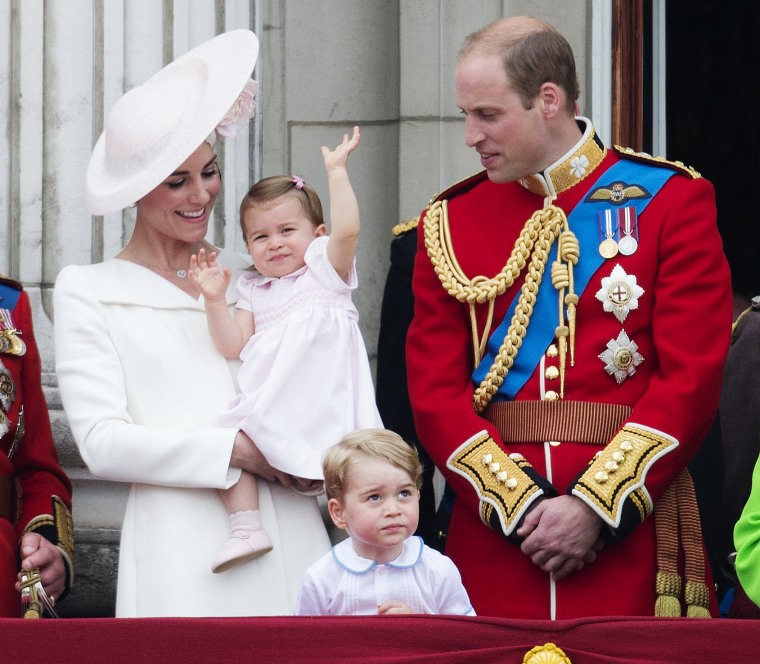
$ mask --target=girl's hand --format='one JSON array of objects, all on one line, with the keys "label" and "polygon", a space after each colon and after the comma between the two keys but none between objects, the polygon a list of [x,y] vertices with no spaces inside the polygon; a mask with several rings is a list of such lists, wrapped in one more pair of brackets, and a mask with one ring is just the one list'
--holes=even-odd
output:
[{"label": "girl's hand", "polygon": [[231,272],[228,268],[222,269],[216,261],[217,252],[210,252],[207,257],[205,248],[201,248],[197,255],[191,256],[190,271],[190,277],[201,292],[207,302],[213,302],[224,301],[227,289],[231,280]]},{"label": "girl's hand", "polygon": [[325,168],[328,171],[337,168],[345,168],[347,163],[349,154],[359,145],[360,139],[359,126],[354,126],[351,139],[344,133],[343,141],[332,151],[326,146],[321,147]]},{"label": "girl's hand", "polygon": [[396,600],[391,600],[384,602],[378,606],[378,615],[405,614],[411,614],[412,612],[410,608],[403,602]]}]

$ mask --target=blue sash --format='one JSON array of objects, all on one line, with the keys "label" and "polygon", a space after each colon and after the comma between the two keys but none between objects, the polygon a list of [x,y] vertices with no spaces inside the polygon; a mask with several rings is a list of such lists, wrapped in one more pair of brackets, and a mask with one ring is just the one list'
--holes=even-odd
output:
[{"label": "blue sash", "polygon": [[[493,400],[512,400],[533,373],[545,351],[554,339],[557,325],[558,293],[551,283],[550,267],[557,255],[556,241],[550,252],[527,332],[514,363]],[[616,206],[609,200],[589,200],[589,194],[568,214],[568,223],[578,240],[580,248],[580,260],[573,268],[575,293],[580,297],[594,274],[605,260],[598,251],[600,241],[597,214],[600,209]],[[649,196],[625,200],[626,207],[634,207],[639,217],[651,200],[676,171],[667,168],[629,160],[621,160],[608,169],[593,187],[593,191],[621,182],[638,185],[648,192]],[[505,338],[519,298],[519,291],[514,298],[501,323],[493,332],[488,342],[484,356],[472,375],[473,385],[478,386],[488,373]]]},{"label": "blue sash", "polygon": [[21,295],[21,291],[3,283],[0,283],[0,308],[6,309],[13,311]]}]

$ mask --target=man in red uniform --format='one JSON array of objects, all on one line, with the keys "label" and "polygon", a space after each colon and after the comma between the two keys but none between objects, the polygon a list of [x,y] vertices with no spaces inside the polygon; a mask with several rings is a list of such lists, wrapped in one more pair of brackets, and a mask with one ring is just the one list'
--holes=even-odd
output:
[{"label": "man in red uniform", "polygon": [[30,304],[26,293],[17,282],[0,277],[0,617],[19,617],[21,606],[18,578],[20,568],[24,573],[38,568],[43,588],[53,603],[68,592],[72,578],[74,541],[71,517],[71,483],[59,465],[52,434],[48,412],[41,385],[41,363],[33,331]]},{"label": "man in red uniform", "polygon": [[704,559],[691,480],[682,472],[702,441],[716,410],[731,324],[730,276],[717,231],[713,186],[683,165],[604,146],[586,118],[576,117],[578,86],[573,53],[567,41],[552,27],[529,17],[501,19],[467,38],[456,69],[456,100],[466,118],[466,144],[478,151],[485,171],[457,184],[433,199],[421,219],[414,275],[415,316],[408,335],[407,354],[410,395],[420,440],[457,494],[445,551],[458,566],[477,613],[515,618],[564,619],[594,615],[710,615],[716,608]]}]

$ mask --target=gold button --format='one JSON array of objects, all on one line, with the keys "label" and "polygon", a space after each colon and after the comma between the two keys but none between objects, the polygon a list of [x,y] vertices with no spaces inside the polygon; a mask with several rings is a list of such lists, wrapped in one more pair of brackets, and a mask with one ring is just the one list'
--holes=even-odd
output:
[{"label": "gold button", "polygon": [[546,379],[551,380],[556,380],[559,376],[559,369],[555,366],[548,366],[545,371],[545,375]]},{"label": "gold button", "polygon": [[547,357],[553,358],[558,356],[558,348],[556,344],[551,344],[548,348],[546,352]]},{"label": "gold button", "polygon": [[545,393],[544,400],[551,401],[557,400],[559,399],[559,395],[556,391],[550,390]]}]

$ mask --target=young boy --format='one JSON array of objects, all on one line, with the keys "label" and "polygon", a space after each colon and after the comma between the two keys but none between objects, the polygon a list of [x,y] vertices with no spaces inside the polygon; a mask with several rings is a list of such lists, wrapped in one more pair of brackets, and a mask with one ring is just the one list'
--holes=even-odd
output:
[{"label": "young boy", "polygon": [[347,531],[349,536],[309,568],[305,574],[295,611],[296,615],[360,615],[405,613],[475,615],[458,571],[451,560],[425,545],[421,539],[413,536],[419,520],[419,488],[422,470],[416,452],[395,433],[385,429],[360,429],[346,436],[324,454],[323,467],[329,514],[336,526]]}]

